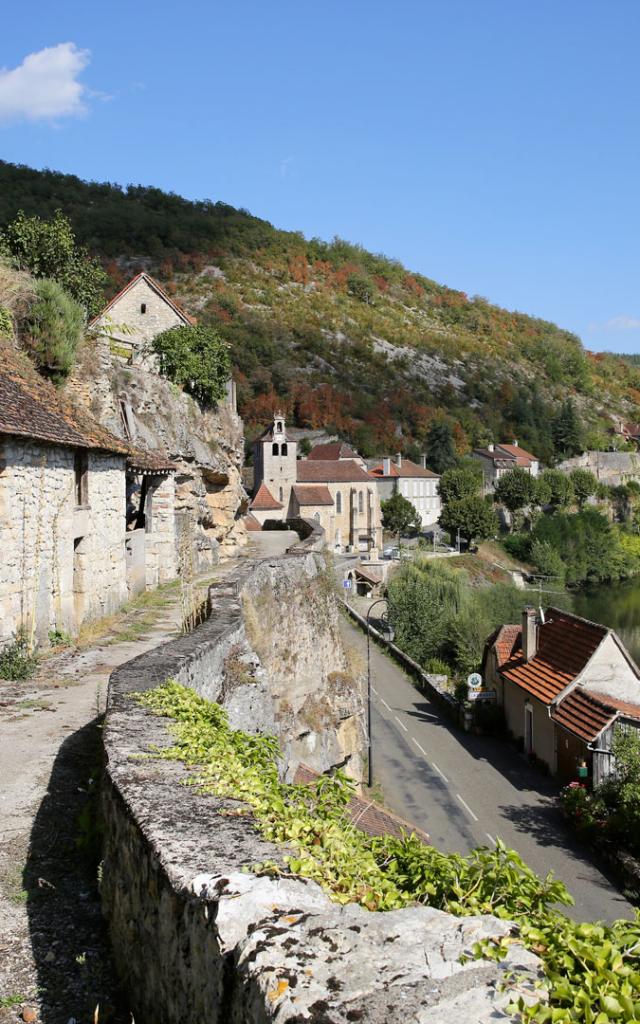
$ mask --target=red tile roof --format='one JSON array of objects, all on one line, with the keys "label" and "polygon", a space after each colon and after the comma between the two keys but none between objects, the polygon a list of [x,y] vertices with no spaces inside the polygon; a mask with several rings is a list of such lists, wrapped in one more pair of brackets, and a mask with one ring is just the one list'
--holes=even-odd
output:
[{"label": "red tile roof", "polygon": [[244,517],[244,524],[247,531],[254,532],[261,531],[262,529],[261,525],[257,519],[250,513]]},{"label": "red tile roof", "polygon": [[367,472],[356,462],[350,459],[313,461],[302,459],[297,462],[297,481],[303,483],[340,482],[358,482],[371,483],[370,478]]},{"label": "red tile roof", "polygon": [[[392,461],[388,476],[395,477],[424,478],[433,479],[439,479],[439,475],[415,463],[408,459],[403,458],[400,468]],[[384,467],[383,463],[370,470],[370,475],[379,478],[385,478]]]},{"label": "red tile roof", "polygon": [[501,444],[495,446],[502,452],[505,452],[512,457],[527,463],[533,461],[539,461],[536,456],[523,449],[518,445],[512,444]]},{"label": "red tile roof", "polygon": [[494,641],[496,652],[498,669],[513,657],[516,647],[520,645],[520,638],[522,629],[520,625],[506,624],[501,627]]},{"label": "red tile roof", "polygon": [[557,703],[552,711],[552,718],[558,725],[587,742],[595,740],[600,734],[617,716],[617,712],[613,709],[594,697],[578,685]]},{"label": "red tile roof", "polygon": [[263,481],[249,506],[251,510],[263,511],[278,510],[285,506],[275,499]]},{"label": "red tile roof", "polygon": [[293,490],[299,505],[333,505],[334,501],[327,486],[319,485],[294,485]]},{"label": "red tile roof", "polygon": [[127,445],[104,428],[85,410],[72,404],[64,393],[42,378],[26,355],[15,350],[7,344],[0,344],[0,434],[16,435],[63,446],[87,448],[126,454],[131,450]]},{"label": "red tile roof", "polygon": [[524,661],[523,649],[519,649],[498,669],[503,676],[548,705],[578,676],[609,631],[605,627],[551,607],[546,613],[546,622],[538,627],[538,647],[536,655],[528,662]]},{"label": "red tile roof", "polygon": [[306,458],[313,461],[321,460],[326,461],[344,459],[360,459],[360,455],[342,441],[319,444],[313,447]]},{"label": "red tile roof", "polygon": [[158,282],[153,279],[150,275],[143,271],[136,275],[114,296],[100,313],[91,321],[91,325],[97,324],[101,317],[105,316],[117,301],[129,291],[136,283],[142,279],[170,306],[178,316],[184,320],[187,325],[193,325],[197,323],[197,319],[187,314],[175,300],[171,299]]},{"label": "red tile roof", "polygon": [[494,465],[501,468],[509,468],[515,464],[526,468],[530,466],[531,462],[538,461],[538,457],[527,452],[518,446],[507,444],[495,444],[493,452],[487,448],[480,448],[474,449],[473,454],[478,455],[493,461]]},{"label": "red tile roof", "polygon": [[[640,704],[621,700],[604,693],[595,692],[588,690],[589,695],[603,705],[616,711],[626,717],[640,719]],[[639,690],[640,688],[640,679],[639,681]]]},{"label": "red tile roof", "polygon": [[[402,818],[375,802],[354,796],[349,802],[346,809],[354,826],[369,835],[374,836],[394,835],[400,838],[404,834],[414,834],[426,845],[430,845],[430,839],[427,834]],[[313,783],[320,777],[318,773],[305,764],[300,764],[295,771],[294,783],[307,785]]]}]

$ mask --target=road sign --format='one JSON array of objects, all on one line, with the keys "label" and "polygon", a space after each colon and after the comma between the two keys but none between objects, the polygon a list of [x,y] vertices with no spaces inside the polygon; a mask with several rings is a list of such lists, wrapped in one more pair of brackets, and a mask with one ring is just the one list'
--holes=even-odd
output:
[{"label": "road sign", "polygon": [[346,589],[351,589],[352,585],[352,583],[351,579],[347,579],[343,580],[343,587]]},{"label": "road sign", "polygon": [[483,680],[481,674],[477,672],[473,672],[468,676],[467,683],[470,688],[474,690],[482,689],[483,684]]},{"label": "road sign", "polygon": [[469,698],[475,701],[487,700],[494,701],[497,699],[497,693],[495,689],[493,690],[481,690],[473,691],[469,694]]}]

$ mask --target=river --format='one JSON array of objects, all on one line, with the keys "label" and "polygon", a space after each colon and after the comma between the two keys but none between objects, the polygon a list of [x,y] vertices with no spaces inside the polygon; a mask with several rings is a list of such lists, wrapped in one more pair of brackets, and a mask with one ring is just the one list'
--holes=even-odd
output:
[{"label": "river", "polygon": [[580,592],[572,595],[573,610],[579,615],[612,628],[620,637],[636,662],[640,664],[640,576],[627,581]]}]

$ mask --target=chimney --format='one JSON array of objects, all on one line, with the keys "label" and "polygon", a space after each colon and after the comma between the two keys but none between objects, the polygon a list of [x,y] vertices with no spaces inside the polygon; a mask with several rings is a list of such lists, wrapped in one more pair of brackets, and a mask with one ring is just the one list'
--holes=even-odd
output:
[{"label": "chimney", "polygon": [[512,443],[514,447],[518,447],[518,440],[516,439],[514,439]]},{"label": "chimney", "polygon": [[399,469],[402,465],[402,455],[399,451],[396,455],[396,465]]},{"label": "chimney", "polygon": [[495,447],[494,444],[495,443],[489,443],[487,447],[489,452],[494,452]]},{"label": "chimney", "polygon": [[422,468],[424,469],[428,468],[426,466],[427,458],[426,454],[422,454],[420,457],[420,463]]},{"label": "chimney", "polygon": [[533,606],[527,606],[523,609],[522,616],[522,648],[525,662],[529,662],[537,654],[538,638],[538,628],[536,610]]},{"label": "chimney", "polygon": [[385,477],[391,475],[391,458],[386,456],[383,460],[383,474]]}]

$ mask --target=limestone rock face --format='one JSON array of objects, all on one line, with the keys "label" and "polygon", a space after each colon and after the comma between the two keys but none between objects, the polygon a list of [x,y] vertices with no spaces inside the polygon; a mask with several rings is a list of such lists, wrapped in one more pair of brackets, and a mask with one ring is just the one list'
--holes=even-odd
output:
[{"label": "limestone rock face", "polygon": [[128,366],[111,354],[106,340],[87,341],[68,387],[102,424],[118,437],[128,439],[124,424],[128,420],[132,444],[165,452],[178,468],[176,475],[176,510],[185,514],[182,521],[188,532],[188,546],[193,558],[193,570],[198,571],[236,553],[246,538],[241,516],[248,504],[240,473],[244,458],[243,422],[224,398],[215,409],[202,409],[196,401],[154,371],[136,365]]}]

